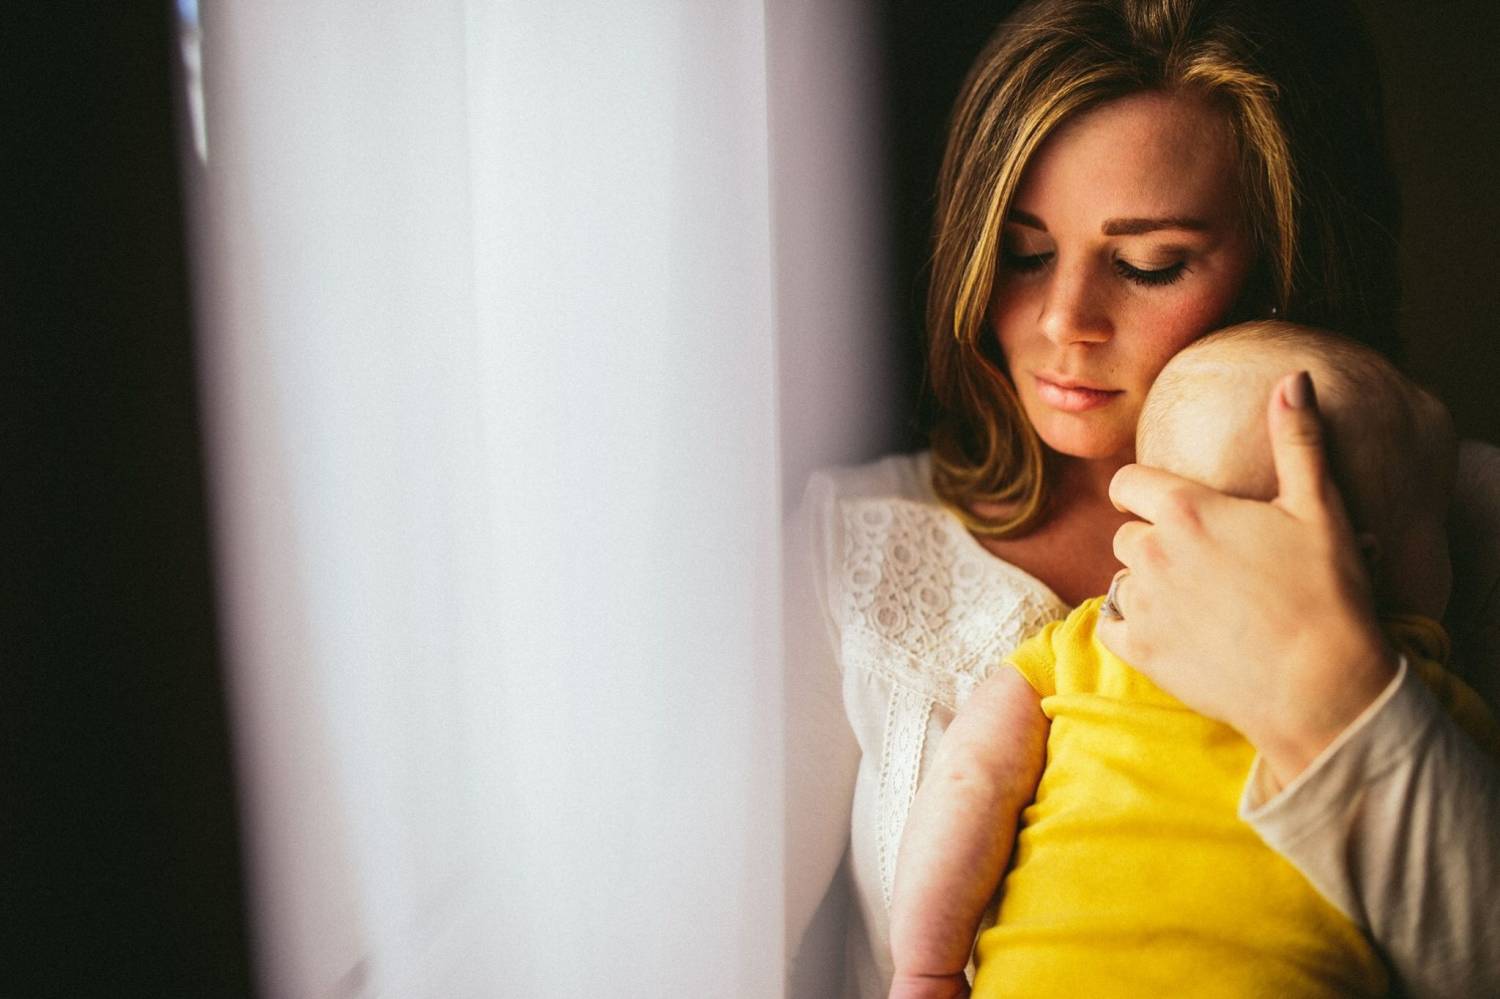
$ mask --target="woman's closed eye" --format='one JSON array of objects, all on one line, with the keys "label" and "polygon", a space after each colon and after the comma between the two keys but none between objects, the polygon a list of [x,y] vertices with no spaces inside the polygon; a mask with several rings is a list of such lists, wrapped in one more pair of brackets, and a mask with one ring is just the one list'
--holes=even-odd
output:
[{"label": "woman's closed eye", "polygon": [[1186,260],[1181,260],[1160,268],[1144,268],[1133,265],[1122,259],[1116,258],[1113,263],[1116,272],[1123,278],[1137,284],[1148,287],[1157,287],[1169,285],[1179,280],[1187,272]]},{"label": "woman's closed eye", "polygon": [[1002,264],[1005,269],[1016,272],[1025,273],[1039,271],[1051,261],[1054,255],[1052,251],[1024,254],[1008,249],[1002,249],[1001,256]]}]

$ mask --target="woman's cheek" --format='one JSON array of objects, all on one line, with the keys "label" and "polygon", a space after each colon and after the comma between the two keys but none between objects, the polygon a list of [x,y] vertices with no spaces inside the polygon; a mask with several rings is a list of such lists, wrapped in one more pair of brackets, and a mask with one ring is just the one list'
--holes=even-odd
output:
[{"label": "woman's cheek", "polygon": [[1220,303],[1221,296],[1196,294],[1172,308],[1157,314],[1153,323],[1157,331],[1156,337],[1161,353],[1161,365],[1186,346],[1219,327],[1233,299]]},{"label": "woman's cheek", "polygon": [[1005,295],[996,297],[991,308],[990,325],[1008,369],[1012,365],[1017,355],[1025,349],[1024,325],[1022,319],[1027,307],[1024,294],[1018,289],[1008,289]]}]

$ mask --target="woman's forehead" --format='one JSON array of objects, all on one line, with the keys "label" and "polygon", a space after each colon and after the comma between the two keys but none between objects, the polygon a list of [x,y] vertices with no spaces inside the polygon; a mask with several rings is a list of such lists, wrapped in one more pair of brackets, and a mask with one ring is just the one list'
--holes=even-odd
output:
[{"label": "woman's forehead", "polygon": [[1237,148],[1225,113],[1194,94],[1149,92],[1121,97],[1079,114],[1052,133],[1028,162],[1012,204],[1011,221],[1048,230],[1082,228],[1114,235],[1130,235],[1160,227],[1144,223],[1167,221],[1175,228],[1214,228],[1235,223],[1239,216]]}]

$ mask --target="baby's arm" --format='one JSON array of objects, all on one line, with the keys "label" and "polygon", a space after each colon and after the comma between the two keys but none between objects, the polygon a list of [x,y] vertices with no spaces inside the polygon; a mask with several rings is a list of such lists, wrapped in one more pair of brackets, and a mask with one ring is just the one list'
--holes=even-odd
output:
[{"label": "baby's arm", "polygon": [[894,968],[891,999],[909,999],[966,996],[969,992],[963,975],[985,907],[992,897],[1009,860],[1021,810],[1032,800],[1043,766],[1048,723],[1036,692],[1014,668],[1006,666],[977,687],[949,726],[939,746],[931,772],[924,778],[908,817],[898,857],[890,921]]}]

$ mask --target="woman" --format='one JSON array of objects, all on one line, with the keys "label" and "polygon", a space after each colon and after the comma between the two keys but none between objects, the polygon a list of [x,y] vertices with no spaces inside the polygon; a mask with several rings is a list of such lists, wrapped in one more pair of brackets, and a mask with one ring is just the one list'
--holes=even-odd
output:
[{"label": "woman", "polygon": [[[1346,12],[1322,5],[1211,0],[1039,0],[1007,19],[970,73],[954,114],[939,185],[928,323],[929,372],[938,408],[931,452],[813,477],[792,557],[807,568],[807,590],[792,592],[789,757],[789,938],[793,995],[884,995],[889,976],[886,912],[902,825],[928,754],[966,692],[1023,637],[1082,598],[1106,591],[1122,564],[1129,568],[1114,593],[1124,617],[1105,640],[1183,702],[1242,731],[1260,754],[1241,812],[1256,829],[1380,944],[1413,995],[1480,994],[1500,988],[1500,940],[1486,924],[1486,904],[1500,889],[1500,779],[1384,648],[1339,500],[1324,471],[1315,404],[1287,410],[1273,427],[1283,494],[1275,504],[1242,503],[1131,464],[1135,415],[1155,375],[1174,352],[1219,325],[1262,314],[1331,327],[1395,354],[1395,197],[1382,159],[1377,87]],[[1488,662],[1454,664],[1471,677],[1495,672]]]}]

